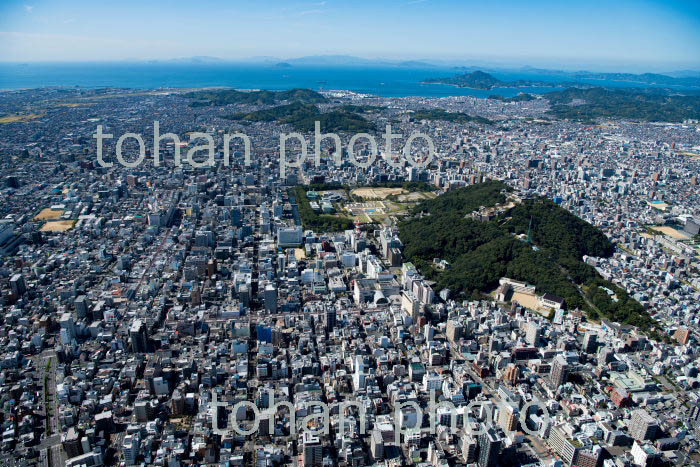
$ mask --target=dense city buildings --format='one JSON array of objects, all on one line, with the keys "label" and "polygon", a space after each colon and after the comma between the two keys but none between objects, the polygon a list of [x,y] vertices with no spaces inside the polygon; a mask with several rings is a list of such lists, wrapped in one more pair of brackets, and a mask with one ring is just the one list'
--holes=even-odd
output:
[{"label": "dense city buildings", "polygon": [[[26,121],[0,124],[0,307],[2,464],[90,466],[110,465],[327,466],[393,465],[564,466],[692,465],[699,461],[700,381],[698,362],[700,324],[699,219],[700,129],[696,123],[647,123],[610,118],[591,124],[550,117],[545,97],[509,101],[468,97],[379,97],[344,91],[324,91],[316,104],[321,111],[356,112],[378,129],[379,157],[365,168],[351,162],[347,148],[352,131],[338,130],[341,162],[333,160],[337,142],[331,137],[319,141],[320,156],[280,171],[280,134],[297,131],[291,124],[254,114],[296,101],[209,103],[178,90],[134,91],[119,89],[48,88],[3,92],[0,107],[7,113],[42,104],[44,115]],[[512,266],[488,291],[443,287],[442,276],[463,266],[438,250],[427,262],[408,247],[402,219],[436,216],[416,209],[423,204],[489,181],[503,182],[503,203],[479,206],[458,216],[491,227],[528,201],[542,197],[597,228],[614,246],[609,255],[574,258],[601,277],[599,298],[582,286],[574,290],[580,306],[540,285],[521,280],[527,265]],[[137,168],[118,164],[115,152],[117,138],[127,132],[144,135],[146,158]],[[214,168],[175,163],[175,155],[194,148],[193,131],[215,141]],[[402,148],[410,134],[421,131],[435,142],[434,159],[428,160],[428,145],[412,141],[413,165],[396,150],[387,155],[382,133],[391,124],[395,148]],[[526,231],[508,233],[529,251],[540,252],[537,217]],[[413,117],[437,108],[484,118],[465,122]],[[638,303],[614,320],[595,303]],[[115,137],[104,142],[105,168],[97,161],[96,125]],[[160,165],[154,165],[153,121],[161,128]],[[252,141],[249,164],[241,137],[224,144],[226,134],[245,133]],[[123,140],[124,157],[136,158],[140,147],[134,138]],[[355,156],[363,162],[371,152],[370,143],[356,139]],[[639,309],[654,323],[634,321]],[[313,131],[300,130],[313,149]],[[491,264],[480,264],[470,270],[489,272]],[[301,146],[289,140],[290,152]]]}]

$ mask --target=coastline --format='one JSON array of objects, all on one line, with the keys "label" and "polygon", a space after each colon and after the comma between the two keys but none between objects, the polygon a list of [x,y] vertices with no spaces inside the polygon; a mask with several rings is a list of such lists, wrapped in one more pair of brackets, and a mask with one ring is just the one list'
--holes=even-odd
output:
[{"label": "coastline", "polygon": [[452,86],[461,89],[466,89],[478,91],[491,91],[499,89],[512,89],[535,88],[549,88],[554,89],[558,88],[562,89],[567,87],[560,84],[551,85],[541,84],[536,84],[536,83],[524,85],[501,86],[497,86],[489,88],[479,88],[467,86],[451,83],[442,82],[438,81],[421,81],[420,84],[426,84],[439,85]]}]

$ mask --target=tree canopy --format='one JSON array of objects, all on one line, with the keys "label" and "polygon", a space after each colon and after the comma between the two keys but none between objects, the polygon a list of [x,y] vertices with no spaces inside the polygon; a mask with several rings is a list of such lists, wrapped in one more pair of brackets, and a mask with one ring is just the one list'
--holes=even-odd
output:
[{"label": "tree canopy", "polygon": [[[620,287],[603,279],[593,267],[582,261],[583,256],[610,257],[616,248],[600,230],[545,198],[525,200],[489,221],[482,221],[466,216],[473,211],[503,203],[509,190],[505,184],[493,180],[483,183],[451,191],[432,200],[423,201],[413,211],[413,216],[400,223],[400,237],[404,245],[404,256],[411,261],[429,278],[436,281],[438,289],[448,288],[456,295],[471,296],[489,292],[496,288],[501,277],[507,277],[535,285],[539,294],[548,293],[562,297],[569,309],[577,308],[585,310],[592,319],[606,318],[626,324],[635,325],[646,331],[651,330],[655,323],[642,306]],[[446,259],[451,266],[444,270],[435,269],[432,265],[434,258]]]}]

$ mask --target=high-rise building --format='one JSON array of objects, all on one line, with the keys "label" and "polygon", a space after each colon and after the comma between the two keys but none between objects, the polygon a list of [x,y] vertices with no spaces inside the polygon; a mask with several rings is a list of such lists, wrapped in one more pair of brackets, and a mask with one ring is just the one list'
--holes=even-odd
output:
[{"label": "high-rise building", "polygon": [[373,460],[379,460],[383,459],[384,455],[384,441],[380,430],[375,429],[372,432],[370,440],[370,452]]},{"label": "high-rise building", "polygon": [[135,418],[138,423],[145,423],[150,420],[152,420],[155,414],[155,408],[151,400],[143,399],[135,402],[134,407],[133,413]]},{"label": "high-rise building", "polygon": [[264,293],[264,302],[266,311],[270,313],[277,313],[277,289],[272,284],[268,284],[265,288]]},{"label": "high-rise building", "polygon": [[174,389],[171,400],[171,411],[173,415],[178,416],[183,414],[185,409],[185,400],[182,394],[178,389]]},{"label": "high-rise building", "polygon": [[640,443],[635,441],[630,452],[634,460],[635,465],[646,466],[657,465],[663,464],[660,460],[661,455],[660,454],[655,447],[650,444]]},{"label": "high-rise building", "polygon": [[602,451],[602,448],[599,446],[593,446],[593,447],[586,449],[579,450],[577,454],[576,458],[574,462],[577,467],[597,467],[599,462]]},{"label": "high-rise building", "polygon": [[685,224],[684,228],[684,232],[690,235],[696,235],[700,234],[700,220],[696,219],[688,219]]},{"label": "high-rise building", "polygon": [[337,315],[336,311],[334,308],[330,307],[326,309],[326,330],[331,331],[336,327]]},{"label": "high-rise building", "polygon": [[59,320],[59,324],[62,331],[64,331],[68,338],[71,339],[76,336],[75,327],[73,317],[71,313],[63,313]]},{"label": "high-rise building", "polygon": [[598,361],[598,365],[604,365],[611,362],[615,360],[614,352],[612,348],[604,346],[599,349],[597,355]]},{"label": "high-rise building", "polygon": [[519,412],[518,408],[511,402],[503,401],[499,409],[499,415],[498,422],[500,427],[506,432],[510,432],[516,430],[518,424]]},{"label": "high-rise building", "polygon": [[461,444],[462,458],[465,463],[473,463],[476,459],[477,450],[479,445],[477,438],[472,435],[465,432],[462,437]]},{"label": "high-rise building", "polygon": [[571,438],[565,429],[566,425],[559,425],[551,429],[549,437],[547,441],[554,451],[558,453],[562,460],[565,464],[571,466],[576,458],[581,445]]},{"label": "high-rise building", "polygon": [[240,208],[233,208],[231,211],[231,224],[236,227],[241,227],[242,225],[242,213]]},{"label": "high-rise building", "polygon": [[557,355],[554,359],[552,364],[550,376],[550,381],[555,388],[565,383],[567,379],[569,370],[569,365],[563,355]]},{"label": "high-rise building", "polygon": [[655,418],[643,409],[638,409],[632,412],[629,427],[630,435],[635,439],[640,441],[649,440],[654,440],[658,429],[658,424]]},{"label": "high-rise building", "polygon": [[303,230],[300,226],[298,227],[292,227],[282,228],[278,230],[278,246],[282,248],[287,247],[295,247],[301,245],[303,236]]},{"label": "high-rise building", "polygon": [[11,289],[13,294],[17,296],[22,296],[26,291],[26,287],[24,279],[21,274],[16,274],[11,277],[10,282]]},{"label": "high-rise building", "polygon": [[139,452],[140,442],[139,437],[139,433],[138,432],[125,436],[123,441],[122,448],[124,459],[125,465],[135,465]]},{"label": "high-rise building", "polygon": [[539,341],[540,335],[540,329],[539,325],[535,322],[529,322],[527,326],[526,338],[526,342],[531,346],[535,346],[536,347]]},{"label": "high-rise building", "polygon": [[303,461],[304,467],[308,467],[321,466],[323,463],[323,449],[319,437],[310,432],[306,431],[303,434]]},{"label": "high-rise building", "polygon": [[506,369],[504,373],[504,378],[511,386],[515,386],[520,376],[520,372],[519,367],[515,364],[509,364]]},{"label": "high-rise building", "polygon": [[582,346],[584,352],[590,354],[596,352],[597,348],[597,334],[593,332],[589,332],[584,335]]},{"label": "high-rise building", "polygon": [[683,327],[679,327],[674,333],[673,337],[682,345],[686,345],[688,343],[690,336],[690,330],[687,328]]},{"label": "high-rise building", "polygon": [[84,453],[80,442],[80,437],[78,432],[74,427],[70,427],[68,431],[61,436],[62,445],[69,459],[70,458],[76,457]]},{"label": "high-rise building", "polygon": [[502,445],[502,440],[493,427],[489,427],[486,431],[479,436],[479,446],[478,465],[481,467],[492,467],[497,464]]},{"label": "high-rise building", "polygon": [[446,335],[447,339],[451,342],[456,342],[462,337],[463,329],[462,325],[458,321],[454,320],[448,320],[446,327]]},{"label": "high-rise building", "polygon": [[88,313],[89,309],[89,302],[85,295],[80,295],[75,299],[74,304],[78,317],[81,318],[85,317]]},{"label": "high-rise building", "polygon": [[135,353],[143,353],[147,352],[147,334],[146,327],[142,320],[138,319],[132,323],[130,330],[131,349]]}]

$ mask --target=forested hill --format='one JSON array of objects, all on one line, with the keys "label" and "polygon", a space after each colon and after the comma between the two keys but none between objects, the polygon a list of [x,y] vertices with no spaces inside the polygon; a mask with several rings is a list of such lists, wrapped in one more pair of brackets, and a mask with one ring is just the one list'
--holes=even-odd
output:
[{"label": "forested hill", "polygon": [[493,206],[505,202],[507,193],[513,190],[501,181],[486,181],[486,182],[464,188],[453,190],[433,199],[424,201],[417,206],[414,212],[419,212],[428,213],[432,215],[449,216],[454,215],[463,216],[483,206]]},{"label": "forested hill", "polygon": [[[432,200],[426,200],[415,208],[414,215],[400,224],[400,237],[405,246],[404,254],[429,278],[436,281],[438,289],[449,288],[455,298],[477,297],[496,288],[501,277],[508,277],[535,285],[539,294],[550,293],[564,298],[568,309],[583,308],[593,320],[603,317],[649,330],[655,324],[641,305],[613,283],[603,280],[593,268],[582,261],[582,256],[610,257],[614,251],[614,246],[601,231],[547,199],[542,198],[523,201],[489,221],[481,221],[466,216],[473,211],[505,202],[510,189],[502,182],[490,181],[485,183],[451,191]],[[434,258],[446,259],[452,266],[443,271],[432,267]],[[531,244],[526,238],[529,229]]]},{"label": "forested hill", "polygon": [[266,121],[276,121],[283,124],[291,124],[295,129],[305,132],[312,132],[315,128],[315,122],[318,121],[322,130],[333,132],[339,131],[346,132],[365,132],[375,130],[374,124],[357,113],[344,110],[333,110],[323,113],[313,104],[305,104],[298,102],[260,110],[248,113],[239,113],[222,117],[229,119],[255,122]]},{"label": "forested hill", "polygon": [[550,102],[551,108],[548,114],[561,119],[569,119],[589,122],[601,118],[615,118],[642,121],[681,122],[687,119],[700,119],[700,95],[679,95],[652,90],[628,89],[606,89],[598,87],[587,89],[571,88],[546,94],[545,98]]},{"label": "forested hill", "polygon": [[266,90],[254,91],[240,91],[233,89],[214,89],[191,92],[184,94],[184,97],[195,100],[189,106],[196,107],[207,106],[211,105],[215,106],[219,106],[231,104],[243,104],[266,105],[274,104],[285,101],[307,103],[317,103],[326,102],[327,100],[324,96],[317,92],[309,89],[294,89],[282,91],[270,91]]},{"label": "forested hill", "polygon": [[505,224],[511,232],[518,234],[527,234],[530,227],[533,243],[541,248],[552,250],[557,258],[569,257],[579,259],[585,255],[597,257],[610,257],[614,251],[614,246],[600,230],[549,200],[544,198],[533,200],[526,200],[509,211],[507,215],[508,219]]}]

